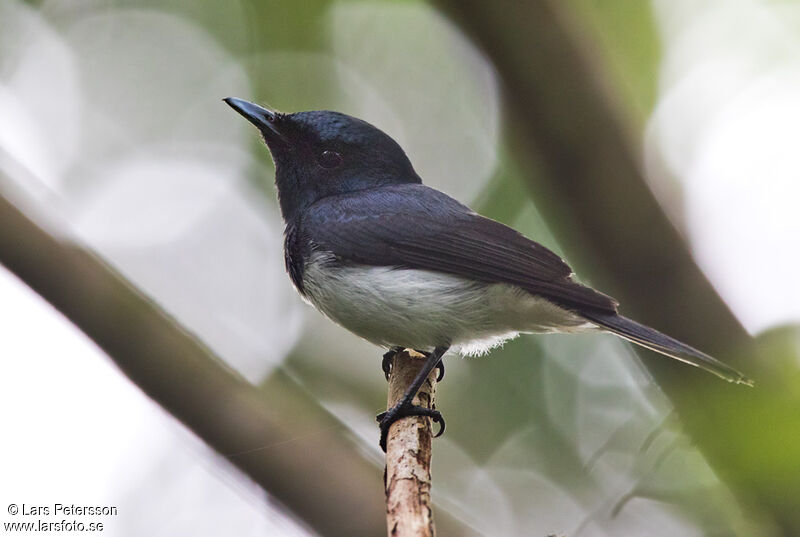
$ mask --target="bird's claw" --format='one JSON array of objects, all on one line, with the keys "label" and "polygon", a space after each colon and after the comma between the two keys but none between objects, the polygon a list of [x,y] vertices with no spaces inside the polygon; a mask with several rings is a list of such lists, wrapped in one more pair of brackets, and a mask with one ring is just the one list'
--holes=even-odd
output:
[{"label": "bird's claw", "polygon": [[[434,369],[438,369],[438,374],[436,379],[437,383],[443,381],[445,374],[445,366],[443,360],[440,360]],[[418,352],[426,357],[430,357],[431,353],[422,351],[416,351]]]},{"label": "bird's claw", "polygon": [[437,379],[437,382],[441,382],[444,378],[445,374],[445,366],[443,360],[440,360],[436,367],[438,371]]},{"label": "bird's claw", "polygon": [[392,362],[394,358],[398,353],[398,349],[392,348],[383,355],[382,364],[382,369],[384,373],[386,380],[389,381],[391,373],[392,367]]},{"label": "bird's claw", "polygon": [[405,417],[416,416],[426,416],[431,418],[432,422],[440,425],[439,431],[433,437],[437,438],[443,434],[446,426],[442,414],[437,410],[415,405],[409,405],[405,406],[397,405],[389,410],[381,413],[376,416],[381,431],[380,446],[385,453],[389,429],[393,423]]}]

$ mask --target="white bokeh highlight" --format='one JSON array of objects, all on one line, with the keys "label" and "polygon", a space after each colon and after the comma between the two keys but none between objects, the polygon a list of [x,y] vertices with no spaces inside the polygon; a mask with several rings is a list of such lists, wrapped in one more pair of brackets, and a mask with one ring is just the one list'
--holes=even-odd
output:
[{"label": "white bokeh highlight", "polygon": [[[354,109],[352,113],[372,121],[393,136],[407,152],[423,181],[465,201],[473,199],[484,186],[496,166],[500,109],[496,77],[489,63],[474,46],[434,9],[422,3],[379,4],[364,2],[336,3],[329,14],[332,46],[335,55],[347,69],[342,81]],[[351,84],[351,72],[360,76],[366,84]]]},{"label": "white bokeh highlight", "polygon": [[661,71],[661,96],[649,123],[646,143],[649,177],[654,189],[688,236],[699,264],[751,334],[773,326],[800,321],[800,280],[793,275],[800,272],[800,214],[796,209],[800,194],[800,153],[795,145],[800,111],[800,5],[749,0],[701,2],[656,0],[654,4],[664,43],[664,59]]}]

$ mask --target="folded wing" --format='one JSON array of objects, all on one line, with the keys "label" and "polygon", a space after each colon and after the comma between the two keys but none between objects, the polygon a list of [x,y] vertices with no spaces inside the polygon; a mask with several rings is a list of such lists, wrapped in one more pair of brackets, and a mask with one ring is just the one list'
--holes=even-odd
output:
[{"label": "folded wing", "polygon": [[571,280],[572,270],[558,255],[507,226],[479,215],[441,192],[416,184],[380,188],[348,195],[327,198],[315,204],[303,216],[299,226],[320,248],[332,252],[342,260],[362,264],[422,269],[448,273],[486,282],[514,284],[561,306],[580,312],[584,310],[616,312],[616,300]]}]

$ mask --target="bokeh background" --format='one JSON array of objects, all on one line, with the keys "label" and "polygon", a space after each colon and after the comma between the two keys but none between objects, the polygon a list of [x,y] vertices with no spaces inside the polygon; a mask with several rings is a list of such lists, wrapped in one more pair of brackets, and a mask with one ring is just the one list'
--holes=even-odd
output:
[{"label": "bokeh background", "polygon": [[[788,536],[800,534],[800,363],[800,150],[800,3],[794,0],[589,0],[505,2],[228,1],[0,0],[0,194],[61,240],[87,248],[111,265],[262,393],[264,406],[314,409],[310,428],[293,432],[288,412],[285,435],[236,453],[217,453],[137,388],[96,345],[9,271],[0,270],[0,501],[4,523],[8,503],[117,505],[120,515],[105,520],[105,535],[341,535],[340,527],[325,518],[330,506],[310,505],[258,486],[230,463],[239,457],[305,456],[329,434],[353,446],[323,462],[331,467],[360,463],[374,469],[374,479],[313,483],[341,498],[369,489],[380,499],[381,460],[374,417],[385,406],[386,385],[379,368],[381,351],[335,326],[300,301],[283,271],[282,226],[274,194],[272,162],[253,129],[220,100],[235,95],[285,111],[331,108],[366,119],[399,140],[425,182],[518,229],[567,257],[582,279],[622,299],[622,311],[714,353],[756,379],[756,389],[739,388],[603,335],[523,337],[481,359],[446,358],[448,374],[436,397],[449,429],[433,446],[435,515],[450,521],[446,535],[529,536]],[[382,513],[344,513],[370,533]]]}]

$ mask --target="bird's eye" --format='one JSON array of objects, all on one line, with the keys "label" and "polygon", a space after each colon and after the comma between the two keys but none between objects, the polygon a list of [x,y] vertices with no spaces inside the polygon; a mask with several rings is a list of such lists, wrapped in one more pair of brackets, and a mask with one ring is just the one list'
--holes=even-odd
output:
[{"label": "bird's eye", "polygon": [[338,152],[326,150],[319,155],[318,162],[322,167],[330,169],[338,167],[342,162],[342,157]]}]

